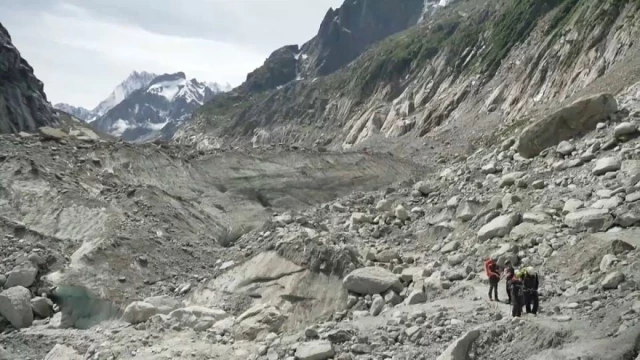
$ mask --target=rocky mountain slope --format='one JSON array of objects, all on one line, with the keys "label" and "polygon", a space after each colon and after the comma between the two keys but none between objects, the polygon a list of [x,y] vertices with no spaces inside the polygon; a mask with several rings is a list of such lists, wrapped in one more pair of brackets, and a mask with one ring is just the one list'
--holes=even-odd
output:
[{"label": "rocky mountain slope", "polygon": [[[298,142],[309,145],[330,143],[336,149],[363,146],[390,148],[395,144],[424,143],[458,147],[456,152],[465,152],[469,144],[494,136],[503,129],[507,132],[520,127],[535,115],[549,107],[582,94],[607,90],[616,93],[638,79],[636,38],[638,34],[640,5],[635,1],[582,1],[564,0],[534,1],[490,0],[479,1],[456,0],[422,20],[420,24],[375,45],[348,65],[327,76],[284,83],[280,80],[280,87],[266,92],[237,92],[218,97],[199,110],[192,121],[175,135],[178,143],[257,143]],[[274,72],[285,69],[289,80],[293,73],[287,66],[275,67]]]},{"label": "rocky mountain slope", "polygon": [[317,35],[303,45],[288,45],[274,51],[266,60],[262,66],[248,74],[247,79],[236,91],[243,93],[259,93],[277,88],[293,81],[308,79],[332,73],[350,62],[361,54],[369,46],[391,35],[406,29],[416,24],[425,5],[423,0],[411,0],[399,2],[390,0],[347,0],[337,9],[329,9],[320,25]]},{"label": "rocky mountain slope", "polygon": [[[128,95],[125,99],[109,110],[92,123],[95,129],[119,137],[127,141],[132,141],[144,139],[154,132],[158,132],[170,124],[168,128],[172,128],[190,116],[193,111],[212,98],[220,86],[211,89],[207,84],[199,82],[195,79],[188,80],[183,72],[172,74],[165,74],[156,77],[146,85]],[[172,132],[164,137],[171,138]]]},{"label": "rocky mountain slope", "polygon": [[22,131],[32,132],[43,126],[55,125],[58,121],[52,110],[44,92],[43,85],[34,75],[32,67],[21,56],[19,52],[13,45],[8,31],[0,23],[0,133],[14,133]]}]

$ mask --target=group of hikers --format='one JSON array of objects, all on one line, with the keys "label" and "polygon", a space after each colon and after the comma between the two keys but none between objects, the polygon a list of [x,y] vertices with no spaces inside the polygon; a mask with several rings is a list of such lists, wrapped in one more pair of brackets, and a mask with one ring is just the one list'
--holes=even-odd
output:
[{"label": "group of hikers", "polygon": [[536,315],[538,311],[539,299],[538,291],[539,283],[538,276],[532,266],[521,268],[516,272],[510,260],[506,260],[502,269],[495,258],[491,258],[485,261],[485,271],[489,281],[489,292],[488,296],[490,301],[500,301],[498,297],[498,285],[501,279],[505,279],[508,298],[507,304],[512,305],[512,317],[520,317],[522,314],[522,308],[525,307],[526,313]]}]

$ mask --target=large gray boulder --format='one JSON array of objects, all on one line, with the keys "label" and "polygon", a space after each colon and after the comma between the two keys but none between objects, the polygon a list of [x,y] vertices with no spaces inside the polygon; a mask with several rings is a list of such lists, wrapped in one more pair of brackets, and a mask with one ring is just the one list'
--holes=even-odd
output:
[{"label": "large gray boulder", "polygon": [[134,324],[145,322],[154,315],[158,313],[158,309],[152,304],[140,301],[135,301],[128,305],[125,310],[123,314],[123,320],[129,323]]},{"label": "large gray boulder", "polygon": [[620,170],[622,162],[620,158],[614,157],[605,157],[607,158],[598,159],[595,164],[592,173],[595,175],[603,175],[609,172]]},{"label": "large gray boulder", "polygon": [[387,270],[380,267],[365,267],[354,270],[343,279],[343,286],[348,290],[355,293],[364,295],[368,294],[372,295],[382,293],[389,289],[393,290],[400,293],[404,288],[397,275],[392,273]]},{"label": "large gray boulder", "polygon": [[51,316],[52,312],[52,305],[48,299],[43,297],[36,297],[30,300],[32,310],[33,308],[33,313],[41,318],[47,318]]},{"label": "large gray boulder", "polygon": [[44,360],[82,360],[83,357],[76,352],[73,348],[60,344],[56,344],[49,353],[45,356]]},{"label": "large gray boulder", "polygon": [[507,235],[518,223],[520,219],[519,214],[509,214],[497,217],[486,224],[478,230],[478,239],[482,241],[496,237],[502,237]]},{"label": "large gray boulder", "polygon": [[159,295],[161,296],[156,296],[145,298],[144,302],[152,305],[157,308],[157,313],[167,315],[172,311],[182,307],[181,303],[176,299],[166,295]]},{"label": "large gray boulder", "polygon": [[234,330],[234,335],[236,340],[252,340],[261,341],[270,333],[277,333],[284,324],[287,319],[286,315],[282,314],[277,307],[264,304],[259,304],[247,310],[236,319]]},{"label": "large gray boulder", "polygon": [[439,356],[438,356],[437,360],[465,360],[469,359],[469,352],[473,344],[480,335],[481,333],[479,329],[474,329],[466,333],[456,340]]},{"label": "large gray boulder", "polygon": [[[168,315],[171,320],[180,324],[181,326],[190,328],[199,331],[203,331],[209,328],[219,321],[227,318],[231,316],[224,311],[219,309],[214,309],[201,306],[189,306],[189,307],[177,309],[173,311]],[[152,310],[146,310],[150,312]]]},{"label": "large gray boulder", "polygon": [[7,289],[15,286],[30,287],[35,281],[38,271],[37,267],[35,267],[32,263],[28,261],[24,263],[15,267],[14,269],[7,273],[7,278],[4,287]]},{"label": "large gray boulder", "polygon": [[518,141],[517,148],[520,155],[526,158],[530,158],[535,156],[545,149],[550,147],[555,146],[564,140],[568,140],[576,136],[580,136],[595,129],[598,122],[605,121],[608,117],[616,112],[618,108],[617,102],[613,95],[609,94],[600,94],[582,98],[567,106],[537,121],[526,128],[521,134]]},{"label": "large gray boulder", "polygon": [[588,209],[584,209],[572,212],[566,215],[564,221],[566,225],[580,231],[585,231],[589,230],[596,231],[605,231],[613,225],[614,219],[607,209],[596,209],[590,208]]},{"label": "large gray boulder", "polygon": [[304,360],[324,360],[332,358],[335,354],[335,353],[330,342],[325,340],[319,340],[315,341],[307,342],[300,344],[296,350],[295,355],[297,359]]},{"label": "large gray boulder", "polygon": [[33,322],[33,313],[30,300],[31,300],[31,292],[27,289],[21,286],[15,286],[3,291],[0,295],[0,314],[8,320],[15,328],[19,329],[29,327]]}]

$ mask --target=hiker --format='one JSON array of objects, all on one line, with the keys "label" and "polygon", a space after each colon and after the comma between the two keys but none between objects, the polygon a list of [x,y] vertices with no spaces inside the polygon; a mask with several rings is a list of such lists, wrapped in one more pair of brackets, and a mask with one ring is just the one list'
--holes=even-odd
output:
[{"label": "hiker", "polygon": [[512,309],[512,317],[519,317],[522,315],[523,299],[523,284],[522,280],[524,276],[524,272],[520,269],[511,280],[511,285]]},{"label": "hiker", "polygon": [[[499,301],[498,294],[498,284],[500,279],[499,268],[496,259],[490,257],[485,263],[485,271],[487,276],[489,280],[489,294],[488,292],[489,300],[492,301],[495,297],[495,301]],[[493,291],[493,296],[491,295]]]},{"label": "hiker", "polygon": [[508,298],[507,304],[511,304],[512,300],[511,289],[511,281],[512,279],[515,275],[515,270],[510,260],[505,261],[505,267],[504,269],[503,276],[506,280],[506,284],[505,287]]},{"label": "hiker", "polygon": [[539,298],[538,291],[539,283],[538,276],[534,271],[533,267],[527,267],[525,270],[523,280],[525,309],[527,314],[537,315],[538,308],[539,304]]}]

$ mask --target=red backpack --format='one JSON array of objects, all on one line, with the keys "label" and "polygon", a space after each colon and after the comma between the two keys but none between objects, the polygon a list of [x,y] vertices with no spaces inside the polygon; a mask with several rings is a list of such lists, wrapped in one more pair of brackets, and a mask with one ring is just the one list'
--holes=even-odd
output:
[{"label": "red backpack", "polygon": [[485,272],[488,277],[491,277],[492,271],[493,273],[492,268],[495,263],[492,259],[489,259],[485,261]]}]

